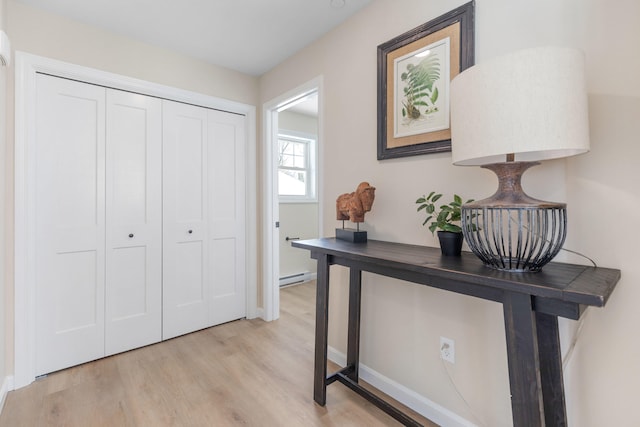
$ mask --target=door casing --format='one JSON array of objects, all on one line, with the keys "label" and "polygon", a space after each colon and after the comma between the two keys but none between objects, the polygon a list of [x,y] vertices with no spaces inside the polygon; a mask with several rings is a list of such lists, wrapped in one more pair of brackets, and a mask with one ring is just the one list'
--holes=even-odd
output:
[{"label": "door casing", "polygon": [[[279,213],[277,183],[277,170],[276,163],[277,155],[276,144],[278,132],[278,109],[307,94],[314,92],[318,92],[318,119],[317,152],[318,158],[317,171],[321,174],[323,161],[323,102],[324,98],[323,89],[323,77],[319,76],[263,104],[263,177],[263,237],[262,260],[263,273],[262,277],[263,299],[263,318],[268,321],[278,319],[280,306],[279,299],[279,238],[278,228],[276,224],[279,220]],[[321,236],[323,230],[322,199],[323,191],[322,181],[320,177],[317,188],[319,232]]]}]

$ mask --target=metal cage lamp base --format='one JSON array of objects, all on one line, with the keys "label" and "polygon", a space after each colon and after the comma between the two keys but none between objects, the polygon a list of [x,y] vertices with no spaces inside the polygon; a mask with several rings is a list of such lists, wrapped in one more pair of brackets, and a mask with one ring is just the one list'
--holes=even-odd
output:
[{"label": "metal cage lamp base", "polygon": [[461,210],[463,234],[472,252],[482,260],[485,265],[495,269],[516,272],[537,272],[555,257],[564,244],[567,224],[566,204],[542,201],[530,197],[523,192],[521,185],[522,172],[539,162],[509,162],[481,166],[493,171],[498,176],[499,186],[495,194],[487,199],[463,205]]}]

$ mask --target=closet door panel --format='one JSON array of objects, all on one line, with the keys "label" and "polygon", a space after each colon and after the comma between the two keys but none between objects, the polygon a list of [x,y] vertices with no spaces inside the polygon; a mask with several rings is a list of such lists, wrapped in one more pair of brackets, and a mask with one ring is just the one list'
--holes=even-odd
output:
[{"label": "closet door panel", "polygon": [[164,279],[163,284],[163,340],[210,326],[208,316],[210,297],[208,263],[208,254],[209,250],[207,217],[208,195],[206,191],[208,179],[207,151],[207,110],[189,105],[163,100],[163,227],[164,231],[163,256]]},{"label": "closet door panel", "polygon": [[38,74],[37,79],[37,98],[33,181],[35,185],[35,197],[33,209],[35,220],[35,250],[36,374],[40,375],[99,358],[104,356],[104,346],[105,206],[105,130],[104,125],[105,89],[59,78]]},{"label": "closet door panel", "polygon": [[210,173],[208,187],[209,193],[210,253],[209,262],[211,278],[210,323],[213,325],[244,317],[246,313],[245,250],[245,180],[244,161],[245,153],[244,116],[225,112],[210,110],[208,114],[209,134],[209,169]]},{"label": "closet door panel", "polygon": [[106,120],[107,139],[106,144],[107,165],[106,196],[107,239],[106,280],[106,354],[109,355],[161,341],[162,319],[162,148],[161,100],[151,97],[110,89],[107,93]]},{"label": "closet door panel", "polygon": [[35,265],[36,349],[35,361],[37,376],[246,316],[245,249],[245,116],[238,115],[45,75],[37,75],[37,95],[34,161],[28,181],[34,188],[29,210],[34,216]]},{"label": "closet door panel", "polygon": [[[148,255],[147,247],[142,246],[124,247],[115,248],[109,259],[110,263],[109,267],[114,266],[108,274],[108,299],[111,304],[107,308],[111,325],[108,327],[107,342],[111,344],[107,346],[107,355],[117,352],[113,341],[117,341],[116,326],[122,322],[131,323],[135,321],[140,321],[142,317],[149,315],[148,293],[146,284],[148,275],[146,270]],[[159,336],[161,324],[157,320],[157,330],[152,330],[152,338],[157,331]],[[160,310],[156,308],[155,312],[160,316]],[[134,329],[129,333],[139,332]],[[161,303],[158,298],[157,304]],[[159,337],[155,340],[159,342]]]}]

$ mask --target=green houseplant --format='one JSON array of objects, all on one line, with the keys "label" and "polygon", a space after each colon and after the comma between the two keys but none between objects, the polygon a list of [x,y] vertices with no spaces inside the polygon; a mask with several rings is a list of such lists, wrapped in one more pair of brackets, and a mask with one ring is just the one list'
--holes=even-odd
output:
[{"label": "green houseplant", "polygon": [[[442,198],[442,194],[431,191],[428,196],[424,195],[416,200],[417,208],[418,212],[423,211],[428,215],[422,225],[428,225],[428,229],[434,234],[437,229],[441,248],[443,255],[460,255],[463,240],[462,229],[460,225],[461,217],[461,207],[463,204],[462,198],[458,195],[454,193],[453,200],[447,204],[443,204],[438,207],[435,203]],[[469,199],[464,203],[470,203],[474,199]]]}]

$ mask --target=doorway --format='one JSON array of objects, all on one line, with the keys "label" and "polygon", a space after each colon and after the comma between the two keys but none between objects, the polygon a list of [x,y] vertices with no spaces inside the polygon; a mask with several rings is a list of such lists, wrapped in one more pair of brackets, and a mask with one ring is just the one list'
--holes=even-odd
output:
[{"label": "doorway", "polygon": [[316,238],[321,235],[321,180],[319,174],[321,170],[322,134],[322,106],[321,78],[317,78],[265,104],[264,109],[265,136],[264,177],[264,210],[263,290],[264,318],[269,321],[279,318],[279,293],[280,287],[315,279],[315,262],[304,252],[291,247],[291,240]]}]

